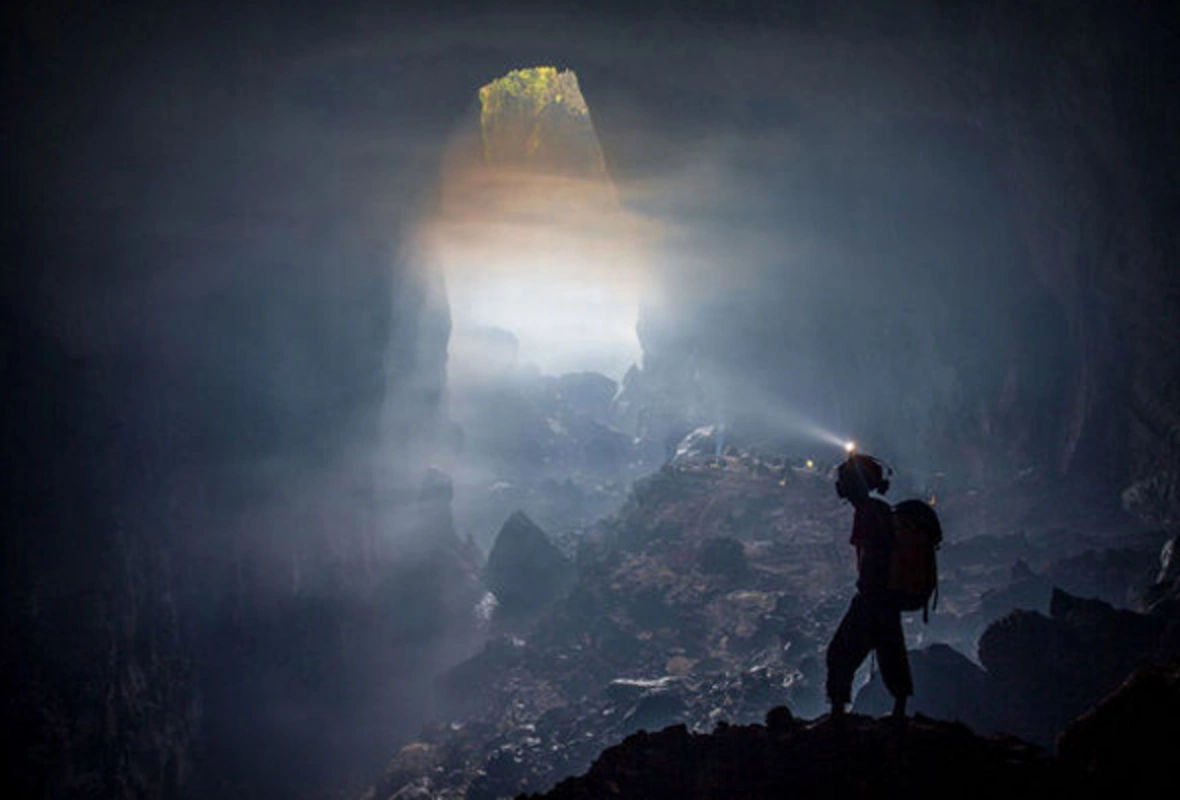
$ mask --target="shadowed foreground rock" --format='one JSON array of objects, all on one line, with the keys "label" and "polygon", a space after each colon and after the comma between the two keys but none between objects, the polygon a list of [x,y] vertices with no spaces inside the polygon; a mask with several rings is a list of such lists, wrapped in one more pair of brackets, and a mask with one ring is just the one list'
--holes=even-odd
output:
[{"label": "shadowed foreground rock", "polygon": [[807,723],[793,721],[785,708],[776,708],[768,716],[768,725],[720,726],[711,734],[692,734],[681,724],[653,734],[641,731],[603,753],[586,775],[561,782],[549,793],[529,797],[553,800],[580,800],[592,798],[865,798],[1026,797],[1064,795],[1068,777],[1043,750],[1013,738],[980,738],[963,725],[916,717],[901,730],[889,721],[851,715],[839,726],[826,717]]},{"label": "shadowed foreground rock", "polygon": [[1172,773],[1177,744],[1180,740],[1180,663],[1174,662],[1169,665],[1148,667],[1135,672],[1112,694],[1070,726],[1058,740],[1058,751],[1065,765],[1085,776],[1086,784],[1097,795],[1109,797],[1118,792],[1140,792],[1157,787],[1163,775]]},{"label": "shadowed foreground rock", "polygon": [[1180,726],[1180,662],[1138,670],[1096,707],[1073,723],[1058,739],[1058,756],[1013,737],[980,737],[962,724],[938,721],[919,715],[900,727],[890,720],[851,715],[840,725],[825,717],[813,722],[795,721],[785,706],[770,710],[766,725],[730,726],[721,723],[712,734],[692,734],[681,724],[653,734],[641,731],[603,752],[585,775],[563,781],[548,793],[528,796],[536,800],[581,800],[585,798],[868,798],[942,798],[1049,797],[1100,798],[1157,791],[1173,756]]}]

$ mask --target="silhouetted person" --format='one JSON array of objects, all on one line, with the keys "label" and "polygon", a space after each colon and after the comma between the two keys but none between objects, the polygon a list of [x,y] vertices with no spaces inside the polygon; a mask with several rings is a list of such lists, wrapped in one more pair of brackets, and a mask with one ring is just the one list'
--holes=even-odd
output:
[{"label": "silhouetted person", "polygon": [[827,693],[833,717],[842,715],[851,697],[851,685],[855,672],[870,652],[875,650],[882,679],[895,699],[893,713],[896,718],[904,718],[907,699],[912,693],[912,682],[902,627],[900,603],[888,587],[893,541],[891,507],[870,492],[886,493],[889,485],[879,461],[863,454],[853,454],[840,466],[836,485],[837,493],[852,504],[855,510],[850,542],[856,550],[858,572],[857,591],[827,650]]}]

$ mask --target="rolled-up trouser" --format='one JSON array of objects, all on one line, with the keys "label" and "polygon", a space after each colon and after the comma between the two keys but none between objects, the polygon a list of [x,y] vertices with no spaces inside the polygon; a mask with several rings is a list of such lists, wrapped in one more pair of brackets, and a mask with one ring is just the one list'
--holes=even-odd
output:
[{"label": "rolled-up trouser", "polygon": [[882,678],[887,688],[895,698],[907,697],[913,693],[912,681],[899,610],[886,599],[880,599],[858,593],[853,599],[827,649],[827,696],[833,704],[850,702],[852,680],[858,668],[871,651],[875,650]]}]

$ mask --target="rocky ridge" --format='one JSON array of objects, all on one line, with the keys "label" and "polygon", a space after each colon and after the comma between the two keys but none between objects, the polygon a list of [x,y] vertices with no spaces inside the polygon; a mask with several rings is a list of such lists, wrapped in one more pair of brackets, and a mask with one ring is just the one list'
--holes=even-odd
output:
[{"label": "rocky ridge", "polygon": [[693,734],[681,724],[655,733],[641,732],[606,750],[585,775],[565,780],[545,794],[529,796],[537,800],[575,800],[608,796],[620,798],[782,798],[944,797],[948,795],[971,798],[1055,796],[1108,797],[1117,792],[1158,789],[1156,770],[1170,755],[1180,711],[1180,664],[1137,671],[1098,707],[1067,729],[1061,738],[1059,757],[1012,737],[980,737],[963,725],[917,716],[903,723],[854,715],[839,721],[826,717],[810,722],[795,720],[784,707],[769,711],[765,725],[719,726],[710,734]]},{"label": "rocky ridge", "polygon": [[[511,628],[439,680],[443,716],[397,756],[370,795],[383,800],[411,787],[429,797],[493,798],[543,790],[564,777],[584,772],[600,751],[636,732],[679,725],[695,736],[715,729],[719,723],[747,725],[760,721],[768,708],[784,704],[803,717],[823,712],[823,650],[846,605],[853,581],[852,556],[844,537],[849,515],[834,496],[823,465],[729,446],[684,455],[640,483],[617,515],[564,544],[574,555],[576,576],[568,593],[538,612],[531,626]],[[1046,624],[1061,628],[1062,660],[1039,658],[1035,644],[1010,633],[1021,625],[1000,621],[1023,601],[1011,580],[1066,578],[1075,590],[1121,602],[1149,584],[1159,536],[1120,537],[1128,551],[1104,549],[1094,533],[960,537],[964,519],[978,504],[951,494],[940,505],[948,535],[940,604],[929,626],[907,619],[907,638],[913,652],[919,699],[933,701],[932,714],[961,721],[984,733],[1004,731],[1033,737],[1048,747],[1057,731],[1109,691],[1135,666],[1149,662],[1165,623],[1101,601],[1088,601],[1058,592]],[[1066,668],[1067,663],[1091,665],[1070,698],[1045,696],[1050,703],[1024,722],[995,712],[999,684],[1042,685],[1038,664]],[[986,670],[971,660],[979,633],[987,629]],[[1133,648],[1109,629],[1144,631]],[[871,704],[872,683],[861,702]],[[1094,643],[1113,642],[1110,653]]]}]

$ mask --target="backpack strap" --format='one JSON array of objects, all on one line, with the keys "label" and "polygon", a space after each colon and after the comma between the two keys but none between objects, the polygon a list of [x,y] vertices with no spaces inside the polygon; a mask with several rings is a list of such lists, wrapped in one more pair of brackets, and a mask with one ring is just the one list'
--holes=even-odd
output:
[{"label": "backpack strap", "polygon": [[928,625],[929,617],[929,613],[932,608],[936,609],[938,600],[939,588],[936,581],[935,589],[932,595],[933,599],[928,599],[924,605],[923,610],[923,623]]}]

